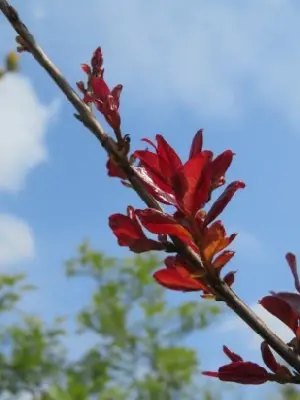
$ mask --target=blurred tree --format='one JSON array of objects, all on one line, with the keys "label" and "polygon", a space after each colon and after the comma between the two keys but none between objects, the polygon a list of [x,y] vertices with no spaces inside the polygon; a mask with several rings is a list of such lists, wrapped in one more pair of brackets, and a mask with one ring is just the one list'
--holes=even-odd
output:
[{"label": "blurred tree", "polygon": [[300,390],[295,387],[297,386],[287,385],[282,390],[279,397],[277,397],[277,400],[300,400]]},{"label": "blurred tree", "polygon": [[11,73],[12,72],[18,72],[19,70],[19,56],[16,52],[12,51],[5,56],[4,65],[4,67],[0,67],[0,79],[5,76],[7,72]]},{"label": "blurred tree", "polygon": [[40,390],[42,386],[52,379],[56,379],[64,362],[63,354],[63,350],[59,343],[61,337],[64,333],[60,326],[60,320],[56,321],[52,327],[47,327],[40,319],[33,316],[28,316],[18,308],[19,303],[25,291],[34,289],[34,286],[23,284],[26,275],[20,274],[0,274],[0,311],[2,321],[0,331],[0,393],[3,399],[15,399],[18,394],[23,393],[33,393]]},{"label": "blurred tree", "polygon": [[19,71],[19,56],[16,52],[12,51],[13,52],[8,53],[5,59],[5,70],[8,72],[15,72]]},{"label": "blurred tree", "polygon": [[62,320],[54,321],[53,326],[48,327],[35,317],[26,315],[16,310],[23,291],[33,288],[22,285],[25,276],[17,275],[1,275],[0,280],[0,312],[9,312],[9,323],[2,325],[0,336],[0,385],[2,394],[7,393],[7,399],[15,399],[22,393],[32,393],[32,399],[53,400],[85,400],[89,399],[114,400],[158,400],[211,399],[209,393],[199,385],[200,376],[196,351],[186,346],[185,341],[191,333],[201,330],[220,312],[211,302],[189,301],[174,306],[167,298],[168,292],[155,283],[151,275],[159,264],[158,259],[153,255],[122,260],[105,256],[103,253],[93,251],[86,243],[80,246],[78,257],[67,262],[67,276],[74,278],[90,277],[96,285],[89,302],[77,315],[78,335],[82,335],[83,339],[89,334],[86,344],[79,359],[71,363],[61,341],[66,334],[61,327]]}]

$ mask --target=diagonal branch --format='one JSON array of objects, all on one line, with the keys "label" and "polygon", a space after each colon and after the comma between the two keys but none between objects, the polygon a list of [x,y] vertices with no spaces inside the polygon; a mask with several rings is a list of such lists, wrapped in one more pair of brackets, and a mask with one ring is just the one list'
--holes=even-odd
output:
[{"label": "diagonal branch", "polygon": [[[19,17],[18,12],[5,0],[0,0],[0,9],[8,20],[14,29],[22,39],[26,47],[36,60],[47,72],[72,104],[78,113],[77,117],[96,137],[109,155],[113,156],[139,196],[149,207],[162,211],[162,209],[158,203],[147,191],[135,174],[134,170],[130,165],[126,157],[120,152],[114,140],[106,134],[103,128],[91,112],[88,106],[83,102],[58,69],[47,56],[41,48],[36,42],[33,36]],[[289,364],[300,374],[300,359],[280,338],[269,329],[266,325],[224,282],[217,282],[209,281],[218,297],[223,299],[230,308],[250,327],[258,334]],[[199,268],[203,268],[203,264],[201,258],[192,250],[176,238],[172,237],[174,243],[178,252],[186,258],[192,266]]]}]

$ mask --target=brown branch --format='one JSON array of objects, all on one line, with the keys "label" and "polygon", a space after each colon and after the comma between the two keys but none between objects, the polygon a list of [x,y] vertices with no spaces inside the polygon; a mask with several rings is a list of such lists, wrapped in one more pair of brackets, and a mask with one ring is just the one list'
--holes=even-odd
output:
[{"label": "brown branch", "polygon": [[[128,162],[127,157],[120,153],[114,140],[107,135],[101,125],[93,115],[88,107],[79,97],[60,72],[37,43],[34,38],[20,18],[16,10],[5,0],[0,0],[0,9],[8,20],[16,32],[20,35],[29,51],[40,65],[44,68],[72,104],[79,114],[75,115],[97,138],[108,154],[113,156],[126,175],[132,186],[142,200],[150,207],[162,211],[162,209],[158,203],[147,191],[135,174],[135,172]],[[275,334],[269,329],[266,325],[235,293],[223,282],[210,280],[210,283],[218,297],[225,301],[228,306],[250,327],[257,333],[289,364],[300,374],[300,358]],[[197,268],[203,268],[203,264],[201,258],[192,250],[176,238],[171,237],[179,253],[186,257],[190,264]]]}]

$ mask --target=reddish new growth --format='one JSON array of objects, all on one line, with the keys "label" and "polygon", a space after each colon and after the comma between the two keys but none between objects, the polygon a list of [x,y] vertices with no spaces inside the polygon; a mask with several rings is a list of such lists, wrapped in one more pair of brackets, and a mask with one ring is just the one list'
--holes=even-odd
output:
[{"label": "reddish new growth", "polygon": [[[286,383],[291,382],[292,378],[297,376],[292,373],[287,367],[280,364],[276,361],[267,343],[263,342],[261,346],[262,356],[265,364],[274,374],[270,374],[265,368],[250,362],[244,362],[241,357],[236,355],[224,346],[224,352],[230,358],[232,362],[219,368],[218,372],[203,372],[204,375],[217,377],[221,380],[235,382],[245,384],[261,384],[267,381],[275,381],[281,383]],[[292,350],[299,354],[300,352],[300,295],[296,293],[284,292],[273,292],[272,290],[271,295],[267,296],[260,300],[260,303],[266,310],[279,319],[291,329],[295,336],[289,344]],[[298,275],[296,258],[294,254],[288,252],[286,259],[293,275],[296,290],[300,293],[300,284]]]},{"label": "reddish new growth", "polygon": [[295,288],[299,293],[281,292],[276,292],[272,291],[271,295],[267,296],[260,300],[260,304],[268,311],[272,314],[279,319],[291,329],[295,335],[294,339],[292,340],[290,344],[299,355],[300,353],[300,293],[300,286],[298,274],[297,269],[297,264],[295,255],[291,253],[287,253],[286,258],[294,279]]},{"label": "reddish new growth", "polygon": [[135,212],[132,206],[128,206],[127,215],[119,214],[115,214],[109,217],[109,224],[111,228],[114,232],[118,239],[118,244],[121,246],[127,246],[132,251],[136,253],[140,253],[145,252],[151,250],[162,250],[167,249],[163,241],[157,241],[147,238],[142,229]]},{"label": "reddish new growth", "polygon": [[[132,156],[138,161],[138,165],[133,167],[137,176],[146,187],[148,191],[157,201],[175,207],[174,212],[170,214],[150,208],[143,210],[139,209],[134,211],[131,207],[130,212],[134,217],[134,225],[132,217],[119,214],[112,215],[109,220],[110,226],[116,236],[121,246],[127,246],[133,251],[138,253],[151,250],[172,250],[171,243],[166,240],[166,236],[177,237],[199,255],[203,262],[203,268],[197,269],[190,265],[178,254],[165,258],[165,268],[159,270],[153,275],[158,283],[172,290],[187,291],[202,291],[202,297],[216,297],[214,292],[209,282],[209,277],[220,278],[221,271],[234,255],[233,251],[227,249],[237,234],[227,235],[225,228],[220,220],[216,220],[228,204],[238,189],[246,187],[243,182],[236,181],[228,185],[223,192],[206,211],[207,206],[211,199],[214,191],[225,183],[225,175],[232,161],[234,154],[230,149],[214,158],[213,152],[202,149],[203,133],[201,129],[195,136],[193,140],[188,161],[183,163],[175,151],[161,135],[156,136],[157,145],[147,139],[142,139],[152,147],[153,151],[148,149],[135,151]],[[234,271],[225,274],[223,279],[230,287],[234,281]],[[149,232],[159,236],[158,240],[148,239],[142,230],[141,225]],[[112,165],[108,170],[110,176],[118,176],[123,179],[125,178],[116,168],[112,173]],[[164,237],[163,243],[160,236]]]},{"label": "reddish new growth", "polygon": [[91,66],[84,64],[81,65],[82,70],[88,75],[87,89],[82,81],[77,82],[77,87],[84,95],[83,101],[86,103],[93,103],[96,107],[103,115],[110,126],[115,130],[120,128],[121,121],[119,113],[119,107],[120,103],[119,100],[122,89],[122,85],[117,85],[111,91],[104,79],[103,58],[101,48],[99,46],[93,54],[91,61]]},{"label": "reddish new growth", "polygon": [[234,353],[224,345],[223,350],[226,355],[231,361],[230,363],[219,368],[218,372],[205,371],[202,374],[207,376],[216,377],[223,381],[234,382],[242,384],[251,384],[257,385],[262,384],[268,381],[275,381],[281,383],[290,382],[292,375],[288,368],[277,362],[267,343],[263,342],[261,346],[261,351],[263,360],[266,366],[270,369],[271,373],[265,368],[255,363],[243,360],[242,357]]},{"label": "reddish new growth", "polygon": [[[128,159],[129,147],[129,135],[123,136],[120,128],[119,101],[122,84],[110,90],[104,79],[103,59],[101,49],[97,48],[91,60],[91,66],[83,64],[82,69],[88,76],[87,88],[82,81],[76,84],[83,94],[85,103],[93,103],[103,115],[116,134],[118,149],[125,158],[126,164],[131,166],[135,176],[151,196],[158,202],[174,208],[168,213],[152,208],[138,209],[128,206],[126,215],[118,213],[109,216],[109,224],[120,246],[126,246],[135,253],[140,253],[155,250],[164,251],[169,254],[164,261],[165,266],[154,273],[154,278],[161,285],[174,291],[200,291],[202,297],[224,301],[221,288],[233,285],[235,272],[231,271],[221,276],[222,270],[234,256],[234,251],[227,249],[237,234],[228,235],[222,221],[217,219],[232,199],[236,191],[245,187],[244,182],[238,181],[231,182],[216,199],[211,203],[215,190],[226,184],[226,173],[232,162],[234,153],[229,149],[214,158],[213,151],[203,150],[203,131],[199,130],[194,137],[187,162],[183,162],[175,151],[162,135],[156,135],[156,144],[148,139],[143,139],[152,149],[136,150]],[[262,357],[267,369],[252,362],[246,361],[224,346],[223,350],[232,362],[219,368],[218,372],[204,372],[205,375],[217,377],[221,380],[249,384],[261,384],[271,380],[281,383],[292,382],[300,378],[286,367],[277,362],[267,342],[263,342],[261,348]],[[300,294],[284,292],[272,293],[259,301],[263,307],[286,324],[296,336],[289,345],[293,351],[300,355]],[[108,176],[120,178],[124,185],[131,186],[123,169],[110,155],[107,164]],[[196,266],[191,264],[180,254],[174,244],[178,239],[201,260]],[[296,290],[300,293],[300,284],[298,276],[295,256],[289,252],[286,257],[294,278]],[[156,237],[148,237],[143,228]]]}]

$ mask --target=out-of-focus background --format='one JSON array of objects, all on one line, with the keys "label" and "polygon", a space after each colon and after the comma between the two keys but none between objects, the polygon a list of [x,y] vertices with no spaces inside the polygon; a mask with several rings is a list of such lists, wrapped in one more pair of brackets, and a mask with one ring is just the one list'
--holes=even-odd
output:
[{"label": "out-of-focus background", "polygon": [[[119,245],[108,227],[108,216],[115,212],[124,212],[127,205],[143,206],[136,196],[116,180],[107,178],[105,168],[106,156],[95,139],[73,116],[72,108],[46,74],[28,53],[21,56],[19,72],[1,73],[0,92],[0,306],[1,317],[0,344],[0,399],[101,400],[253,399],[297,399],[300,395],[291,388],[282,389],[278,384],[250,387],[222,383],[201,376],[201,370],[215,370],[226,361],[221,348],[225,344],[250,361],[261,362],[259,338],[232,314],[214,303],[201,301],[198,295],[169,292],[158,287],[150,276],[161,264],[160,254],[135,257]],[[258,306],[257,301],[271,290],[294,290],[284,257],[287,250],[300,254],[299,237],[298,189],[300,112],[300,66],[299,27],[300,5],[296,0],[208,1],[125,1],[31,0],[24,2],[15,0],[13,4],[40,44],[73,85],[84,77],[79,64],[89,61],[95,48],[101,44],[104,55],[106,80],[112,86],[121,82],[124,86],[120,107],[124,132],[131,135],[133,148],[143,148],[140,139],[162,133],[184,159],[187,155],[192,138],[198,128],[204,128],[204,145],[217,154],[230,147],[236,154],[228,179],[243,179],[248,187],[237,195],[224,214],[224,224],[229,232],[239,232],[234,248],[237,252],[231,266],[237,270],[235,289],[281,337],[288,341],[291,335],[287,329]],[[15,48],[15,33],[4,18],[0,16],[0,52],[5,70],[7,52]]]}]

